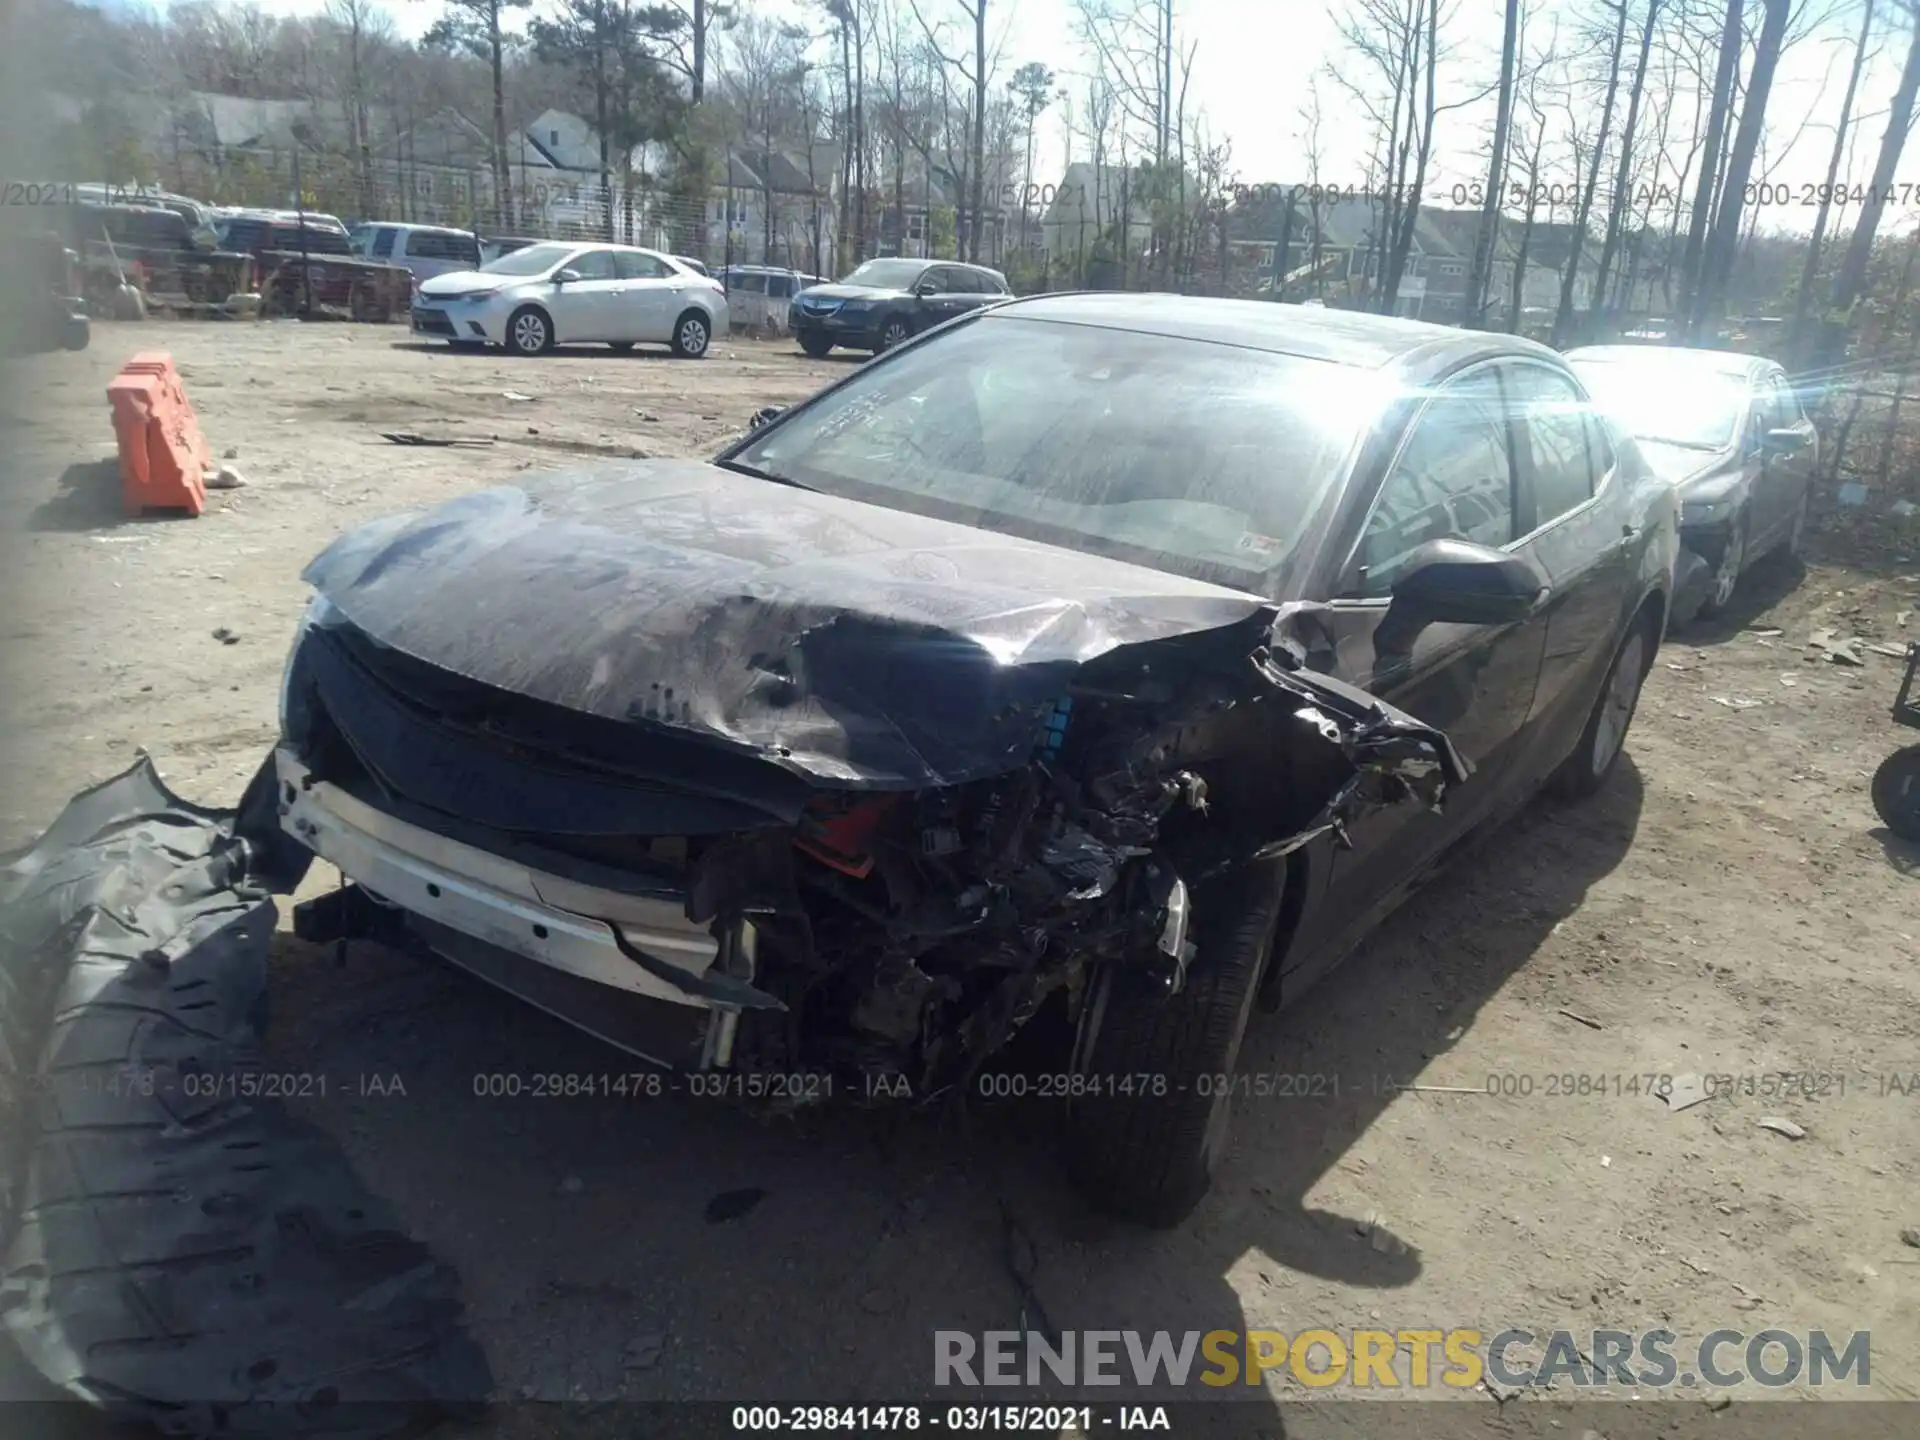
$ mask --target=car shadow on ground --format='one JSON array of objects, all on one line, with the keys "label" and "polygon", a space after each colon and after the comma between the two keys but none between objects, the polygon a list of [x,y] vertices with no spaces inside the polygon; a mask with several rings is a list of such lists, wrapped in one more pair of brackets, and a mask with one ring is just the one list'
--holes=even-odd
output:
[{"label": "car shadow on ground", "polygon": [[1909,878],[1920,879],[1920,844],[1902,838],[1884,825],[1878,825],[1867,833],[1880,844],[1891,867],[1898,873]]},{"label": "car shadow on ground", "polygon": [[1672,637],[1678,643],[1700,648],[1722,645],[1749,629],[1801,587],[1807,579],[1807,569],[1800,560],[1778,553],[1763,558],[1744,574],[1728,605],[1712,617],[1697,617],[1676,629]]},{"label": "car shadow on ground", "polygon": [[[1535,806],[1496,829],[1411,901],[1350,963],[1280,1017],[1256,1016],[1240,1061],[1246,1072],[1336,1076],[1339,1094],[1240,1103],[1232,1151],[1213,1193],[1179,1229],[1155,1233],[1100,1218],[1068,1191],[1058,1167],[1057,1104],[1033,1098],[904,1114],[845,1106],[772,1120],[751,1118],[724,1101],[645,1091],[567,1095],[568,1078],[637,1074],[642,1066],[462,973],[365,943],[338,954],[279,937],[269,1068],[325,1077],[310,1113],[343,1142],[358,1170],[463,1277],[472,1322],[507,1399],[926,1400],[973,1398],[934,1388],[935,1331],[1246,1330],[1245,1293],[1271,1289],[1261,1309],[1283,1311],[1292,1273],[1383,1291],[1408,1285],[1424,1268],[1418,1241],[1307,1199],[1413,1077],[1421,1073],[1630,848],[1642,806],[1641,779],[1628,759],[1600,797],[1577,807]],[[1238,1432],[1280,1430],[1264,1389],[1188,1386],[1186,1397],[1239,1402],[1217,1412]],[[1111,1401],[1171,1397],[1126,1386],[1101,1391],[1005,1390],[992,1398]]]}]

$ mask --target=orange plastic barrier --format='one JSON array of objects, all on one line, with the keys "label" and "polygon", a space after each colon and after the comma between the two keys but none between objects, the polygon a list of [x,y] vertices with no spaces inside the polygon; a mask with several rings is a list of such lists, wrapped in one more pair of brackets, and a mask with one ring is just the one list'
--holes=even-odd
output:
[{"label": "orange plastic barrier", "polygon": [[171,356],[164,352],[145,352],[135,355],[106,387],[117,441],[124,510],[133,515],[150,508],[182,509],[197,517],[205,508],[205,475],[211,467],[211,454]]}]

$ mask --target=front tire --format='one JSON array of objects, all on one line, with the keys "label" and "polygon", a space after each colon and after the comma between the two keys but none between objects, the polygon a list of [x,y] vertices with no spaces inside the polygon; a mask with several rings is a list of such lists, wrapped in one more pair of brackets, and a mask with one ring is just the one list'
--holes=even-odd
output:
[{"label": "front tire", "polygon": [[1720,558],[1709,581],[1708,592],[1697,613],[1697,618],[1711,618],[1723,611],[1736,593],[1746,562],[1748,516],[1744,510],[1733,518]]},{"label": "front tire", "polygon": [[509,319],[506,331],[506,348],[512,353],[524,356],[536,356],[550,351],[553,345],[553,332],[551,320],[540,307],[528,305],[516,310]]},{"label": "front tire", "polygon": [[1798,563],[1804,561],[1805,533],[1808,527],[1811,504],[1811,489],[1803,496],[1796,510],[1787,536],[1780,547],[1779,554],[1790,563]]},{"label": "front tire", "polygon": [[[1074,1100],[1068,1117],[1067,1162],[1071,1181],[1092,1207],[1158,1229],[1181,1223],[1205,1196],[1225,1152],[1235,1067],[1263,969],[1271,954],[1284,892],[1284,861],[1258,865],[1195,898],[1193,934],[1196,950],[1179,993],[1170,995],[1155,977],[1108,962],[1091,980],[1079,1038],[1080,1066],[1092,1092]],[[1164,1079],[1164,1093],[1124,1091],[1122,1085],[1157,1085]]]},{"label": "front tire", "polygon": [[675,322],[672,345],[673,353],[681,358],[698,359],[706,356],[711,340],[711,325],[704,313],[697,310],[689,310],[681,315]]},{"label": "front tire", "polygon": [[798,336],[798,343],[803,352],[811,358],[818,359],[826,357],[834,347],[832,339],[826,334],[816,331],[802,330]]},{"label": "front tire", "polygon": [[1878,767],[1872,782],[1872,801],[1881,819],[1896,836],[1909,842],[1920,843],[1920,745],[1912,745],[1894,753]]},{"label": "front tire", "polygon": [[911,329],[904,317],[896,315],[888,318],[883,325],[876,354],[885,352],[905,342],[911,335]]},{"label": "front tire", "polygon": [[1636,619],[1610,666],[1578,745],[1549,780],[1548,790],[1564,800],[1588,799],[1603,788],[1618,763],[1655,650],[1654,619],[1644,610]]}]

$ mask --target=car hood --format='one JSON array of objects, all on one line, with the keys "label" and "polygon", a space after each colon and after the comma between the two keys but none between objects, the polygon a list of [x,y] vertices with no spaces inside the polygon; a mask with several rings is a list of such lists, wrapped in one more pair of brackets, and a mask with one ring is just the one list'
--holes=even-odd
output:
[{"label": "car hood", "polygon": [[597,716],[688,732],[826,782],[853,788],[916,789],[996,775],[1024,762],[1077,667],[1122,647],[1271,621],[1272,605],[1258,597],[1130,564],[744,476],[701,461],[663,460],[559,475],[464,495],[428,511],[385,518],[341,536],[308,566],[304,576],[353,626],[382,645],[475,682]]},{"label": "car hood", "polygon": [[874,300],[904,298],[908,297],[908,291],[861,286],[837,283],[812,287],[799,293],[795,298],[799,300]]},{"label": "car hood", "polygon": [[1697,448],[1644,439],[1636,442],[1649,466],[1659,477],[1678,487],[1683,487],[1717,477],[1737,468],[1736,458],[1731,451],[1708,452]]},{"label": "car hood", "polygon": [[522,282],[532,277],[513,277],[467,269],[446,272],[422,281],[419,286],[419,293],[428,298],[443,298],[481,289],[492,289]]}]

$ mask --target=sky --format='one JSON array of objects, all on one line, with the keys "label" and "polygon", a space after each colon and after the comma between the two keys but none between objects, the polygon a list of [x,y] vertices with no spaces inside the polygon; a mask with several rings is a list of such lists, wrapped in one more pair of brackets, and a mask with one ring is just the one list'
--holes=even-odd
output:
[{"label": "sky", "polygon": [[[1303,181],[1309,169],[1299,112],[1317,72],[1324,118],[1320,181],[1346,189],[1364,183],[1368,126],[1353,122],[1355,104],[1323,70],[1347,59],[1339,28],[1347,0],[1175,0],[1181,44],[1194,46],[1188,96],[1213,142],[1230,142],[1233,172],[1245,184]],[[1783,55],[1772,93],[1764,180],[1785,189],[1784,200],[1761,209],[1762,227],[1805,231],[1814,213],[1802,189],[1823,182],[1857,23],[1856,0],[1795,0],[1807,12],[1836,12]],[[990,31],[999,37],[998,83],[1029,59],[1047,63],[1077,99],[1090,66],[1074,35],[1074,0],[989,0]],[[1446,0],[1453,14],[1443,29],[1443,70],[1460,98],[1489,86],[1497,73],[1503,11],[1499,0]],[[1425,195],[1433,203],[1452,204],[1454,188],[1480,176],[1494,108],[1490,98],[1442,115]],[[1847,176],[1863,185],[1868,178],[1905,48],[1905,37],[1882,31],[1879,55],[1863,80]],[[1057,103],[1041,123],[1036,149],[1036,178],[1056,175],[1067,157],[1090,158],[1087,140],[1067,135],[1066,108]],[[1528,38],[1544,37],[1557,14],[1564,28],[1575,11],[1592,12],[1593,0],[1529,0]],[[433,0],[398,0],[389,9],[401,34],[420,35],[441,10]],[[1570,155],[1547,160],[1542,186],[1569,187],[1577,180]],[[292,15],[322,10],[324,0],[259,0],[265,10]],[[920,0],[922,13],[962,18],[956,0]],[[765,10],[799,15],[802,0],[745,0]],[[1920,180],[1919,153],[1896,180]]]}]

